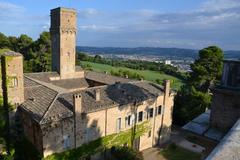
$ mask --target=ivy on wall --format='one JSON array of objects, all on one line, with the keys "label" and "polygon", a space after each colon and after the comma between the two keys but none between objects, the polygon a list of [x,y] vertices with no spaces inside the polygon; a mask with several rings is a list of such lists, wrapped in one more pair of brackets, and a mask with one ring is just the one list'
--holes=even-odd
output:
[{"label": "ivy on wall", "polygon": [[[91,155],[106,150],[104,149],[109,149],[114,146],[120,146],[124,144],[132,145],[131,144],[131,140],[133,133],[133,132],[132,128],[128,129],[128,130],[106,136],[90,142],[79,147],[78,148],[62,152],[63,153],[56,153],[46,157],[44,160],[59,160],[74,159],[87,156],[87,155]],[[138,125],[136,125],[136,128],[134,137],[137,138],[143,135],[148,132],[150,128],[149,121],[146,121]]]},{"label": "ivy on wall", "polygon": [[2,82],[3,100],[3,102],[1,108],[3,116],[3,121],[1,125],[3,129],[4,132],[3,133],[4,141],[6,145],[6,149],[8,154],[10,154],[10,130],[9,113],[8,95],[8,84],[9,78],[8,78],[6,69],[7,67],[7,62],[12,60],[12,57],[6,56],[1,56],[1,66],[2,76],[1,74]]}]

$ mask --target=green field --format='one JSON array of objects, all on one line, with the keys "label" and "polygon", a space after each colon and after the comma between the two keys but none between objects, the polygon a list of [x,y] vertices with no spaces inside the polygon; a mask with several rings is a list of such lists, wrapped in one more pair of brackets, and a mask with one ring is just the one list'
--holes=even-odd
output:
[{"label": "green field", "polygon": [[144,78],[144,79],[149,81],[156,82],[156,79],[159,79],[161,81],[168,79],[174,84],[172,84],[172,88],[177,89],[179,89],[183,83],[182,82],[181,80],[177,78],[170,75],[169,75],[155,71],[145,70],[139,70],[131,69],[124,67],[114,67],[109,65],[96,63],[83,61],[80,62],[84,65],[91,65],[91,67],[93,70],[94,71],[101,72],[108,71],[106,72],[110,73],[112,69],[113,70],[115,71],[120,69],[127,70],[132,71],[130,72],[135,72],[145,77]]}]

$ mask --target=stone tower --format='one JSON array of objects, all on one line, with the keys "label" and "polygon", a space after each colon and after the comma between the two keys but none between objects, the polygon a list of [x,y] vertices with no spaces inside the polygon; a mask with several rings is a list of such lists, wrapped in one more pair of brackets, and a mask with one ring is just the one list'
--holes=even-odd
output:
[{"label": "stone tower", "polygon": [[76,33],[77,27],[76,29],[77,19],[76,20],[77,15],[76,10],[72,9],[64,8],[57,8],[51,10],[51,26],[50,31],[51,35],[52,51],[52,69],[53,71],[57,71],[60,75],[61,79],[74,78],[75,72],[75,58],[76,52],[75,54],[76,42]]},{"label": "stone tower", "polygon": [[7,97],[7,102],[11,104],[16,106],[24,102],[24,88],[23,65],[23,58],[22,54],[11,51],[8,51],[1,56],[1,65],[2,81],[2,85],[3,97]]}]

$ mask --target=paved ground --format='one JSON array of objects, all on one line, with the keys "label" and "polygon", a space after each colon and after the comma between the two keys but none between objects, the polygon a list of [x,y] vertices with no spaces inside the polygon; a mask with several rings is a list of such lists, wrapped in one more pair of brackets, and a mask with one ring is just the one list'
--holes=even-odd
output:
[{"label": "paved ground", "polygon": [[144,160],[166,160],[160,153],[159,155],[160,149],[158,148],[151,148],[143,151]]},{"label": "paved ground", "polygon": [[[217,143],[211,140],[209,140],[203,137],[198,136],[194,134],[187,132],[184,131],[179,128],[175,128],[172,130],[171,141],[168,143],[174,143],[178,145],[179,144],[183,142],[187,142],[190,141],[203,147],[206,149],[202,154],[203,154],[203,157],[206,157],[213,149],[216,145]],[[158,153],[162,150],[159,148],[151,148],[146,150],[145,150],[142,152],[144,157],[144,160],[168,160],[160,154]],[[190,137],[195,137],[193,138],[193,142]]]}]

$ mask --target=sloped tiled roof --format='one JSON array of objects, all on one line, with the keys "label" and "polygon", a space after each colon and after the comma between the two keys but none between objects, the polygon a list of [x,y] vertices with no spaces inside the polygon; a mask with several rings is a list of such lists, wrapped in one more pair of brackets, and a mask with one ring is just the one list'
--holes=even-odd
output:
[{"label": "sloped tiled roof", "polygon": [[25,87],[26,85],[24,92],[25,99],[24,103],[21,104],[21,107],[28,111],[33,118],[35,120],[38,122],[40,121],[48,109],[49,107],[53,102],[58,93],[55,91],[45,86],[39,84],[30,80],[30,79],[25,78]]},{"label": "sloped tiled roof", "polygon": [[[143,81],[134,81],[132,80],[94,72],[87,72],[86,77],[84,80],[84,85],[80,79],[72,79],[52,81],[49,80],[49,76],[55,75],[57,73],[41,73],[25,74],[24,80],[25,94],[25,102],[21,106],[24,110],[28,112],[34,120],[40,124],[47,123],[53,121],[58,121],[65,118],[73,116],[73,94],[82,94],[82,104],[84,111],[88,113],[107,108],[115,106],[122,107],[126,105],[136,103],[140,103],[147,100],[150,104],[159,94],[162,94],[163,88],[155,84],[149,82]],[[79,89],[79,87],[83,86],[86,87],[88,78],[94,81],[100,82],[108,85],[97,87],[93,87],[85,89],[80,89],[75,91],[66,89],[68,87],[72,89],[77,85]],[[100,90],[100,101],[95,101],[95,92],[96,88]],[[60,89],[64,87],[64,90]]]},{"label": "sloped tiled roof", "polygon": [[[163,92],[161,87],[148,82],[135,82],[133,83],[120,83],[104,86],[91,88],[75,92],[65,93],[59,95],[54,102],[54,104],[49,108],[53,111],[49,111],[47,117],[41,122],[46,123],[52,120],[58,120],[64,117],[71,116],[73,108],[73,94],[81,94],[82,98],[82,106],[85,112],[88,113],[107,108],[110,108],[114,106],[123,107],[126,105],[135,103],[135,102],[142,102],[148,100],[150,104],[157,96]],[[94,92],[96,89],[100,89],[100,101],[95,100]]]},{"label": "sloped tiled roof", "polygon": [[116,82],[130,82],[135,80],[119,77],[118,77],[111,75],[97,72],[89,71],[88,70],[85,74],[86,79],[87,79],[103,83],[104,84],[114,84]]},{"label": "sloped tiled roof", "polygon": [[68,79],[56,80],[52,81],[51,82],[50,77],[57,77],[59,76],[57,72],[41,72],[37,73],[28,73],[24,75],[26,76],[33,79],[47,83],[60,87],[64,89],[68,89],[68,90],[80,88],[87,88],[89,86],[85,78],[76,78]]}]

